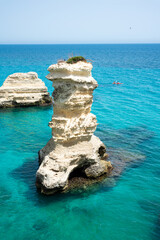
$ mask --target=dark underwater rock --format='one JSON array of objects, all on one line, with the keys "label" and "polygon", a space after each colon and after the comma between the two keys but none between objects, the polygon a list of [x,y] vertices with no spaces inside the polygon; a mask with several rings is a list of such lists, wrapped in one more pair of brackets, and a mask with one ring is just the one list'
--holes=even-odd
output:
[{"label": "dark underwater rock", "polygon": [[67,189],[63,192],[67,192],[74,189],[74,190],[79,191],[80,189],[84,191],[84,190],[88,190],[92,185],[96,185],[97,183],[101,183],[102,185],[105,180],[105,184],[107,187],[111,187],[115,186],[115,183],[117,179],[127,167],[132,166],[132,164],[139,163],[139,164],[146,159],[144,155],[140,153],[127,151],[123,149],[120,149],[110,148],[106,150],[109,156],[106,161],[110,161],[113,167],[111,171],[99,177],[95,178],[88,178],[83,175],[76,176],[76,174],[72,177],[69,180]]}]

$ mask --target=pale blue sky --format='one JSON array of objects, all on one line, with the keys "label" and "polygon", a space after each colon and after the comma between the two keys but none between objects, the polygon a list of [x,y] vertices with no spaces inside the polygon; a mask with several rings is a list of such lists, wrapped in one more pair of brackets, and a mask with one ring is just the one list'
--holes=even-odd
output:
[{"label": "pale blue sky", "polygon": [[80,1],[72,0],[0,0],[0,43],[49,43],[160,43],[160,0],[78,0]]}]

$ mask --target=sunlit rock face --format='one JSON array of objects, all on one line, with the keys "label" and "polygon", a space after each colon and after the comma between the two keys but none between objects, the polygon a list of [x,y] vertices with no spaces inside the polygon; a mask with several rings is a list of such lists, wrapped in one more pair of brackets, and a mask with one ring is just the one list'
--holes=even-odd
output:
[{"label": "sunlit rock face", "polygon": [[38,77],[37,73],[33,72],[30,72],[26,73],[15,73],[11,75],[9,75],[0,88],[0,107],[4,108],[6,107],[33,106],[44,105],[48,105],[52,103],[52,99],[49,94],[47,88],[42,80],[38,78]]},{"label": "sunlit rock face", "polygon": [[39,155],[39,160],[41,164],[37,172],[37,179],[36,183],[38,188],[40,188],[42,193],[51,194],[57,191],[62,191],[67,188],[68,180],[71,173],[75,170],[80,169],[88,178],[95,178],[105,173],[109,173],[112,168],[110,162],[105,161],[106,156],[106,148],[99,138],[93,135],[93,134],[96,129],[97,123],[96,116],[90,113],[93,100],[93,91],[98,85],[95,79],[91,75],[92,63],[80,62],[74,64],[62,63],[51,65],[48,69],[49,73],[46,77],[53,82],[54,89],[53,94],[54,101],[53,106],[53,111],[54,113],[51,121],[49,124],[52,130],[52,137],[43,149],[40,150]]}]

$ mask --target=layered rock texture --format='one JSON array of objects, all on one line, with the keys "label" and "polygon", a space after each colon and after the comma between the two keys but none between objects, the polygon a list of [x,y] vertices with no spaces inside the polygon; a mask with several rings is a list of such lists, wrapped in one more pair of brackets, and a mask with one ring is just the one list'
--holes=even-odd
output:
[{"label": "layered rock texture", "polygon": [[30,72],[26,73],[15,73],[11,75],[9,75],[0,88],[0,107],[4,108],[7,107],[32,106],[43,105],[48,105],[52,103],[52,99],[49,94],[47,88],[42,80],[38,78],[38,77],[37,73],[33,72]]},{"label": "layered rock texture", "polygon": [[67,188],[69,179],[72,173],[78,169],[81,172],[88,178],[96,178],[111,171],[112,167],[111,163],[105,160],[107,155],[105,145],[100,140],[100,139],[93,134],[97,126],[96,116],[90,113],[93,100],[93,91],[98,85],[95,79],[91,76],[92,64],[85,62],[78,62],[74,64],[69,64],[65,62],[52,65],[48,68],[49,73],[46,77],[53,82],[54,91],[53,94],[54,101],[53,106],[54,113],[51,121],[49,124],[52,130],[52,137],[46,145],[45,147],[40,150],[39,155],[40,166],[37,172],[36,184],[38,188],[40,188],[42,193],[48,194],[52,194],[58,191],[63,191]]}]

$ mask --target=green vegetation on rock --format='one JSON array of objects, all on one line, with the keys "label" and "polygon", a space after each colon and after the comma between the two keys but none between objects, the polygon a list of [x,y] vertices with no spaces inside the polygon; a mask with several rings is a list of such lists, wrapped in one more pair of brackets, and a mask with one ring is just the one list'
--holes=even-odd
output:
[{"label": "green vegetation on rock", "polygon": [[76,63],[80,61],[87,62],[85,58],[81,56],[77,56],[69,58],[66,62],[70,64]]}]

